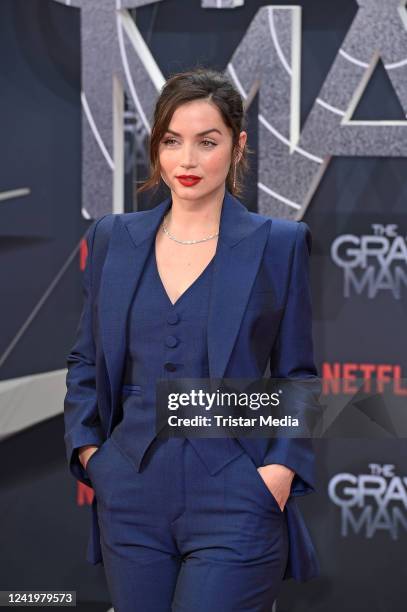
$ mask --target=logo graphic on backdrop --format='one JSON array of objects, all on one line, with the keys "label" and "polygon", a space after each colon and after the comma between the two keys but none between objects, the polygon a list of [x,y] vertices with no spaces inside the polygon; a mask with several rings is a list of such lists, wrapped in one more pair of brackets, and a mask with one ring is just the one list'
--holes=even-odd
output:
[{"label": "logo graphic on backdrop", "polygon": [[[399,0],[357,0],[359,7],[327,76],[303,125],[300,120],[301,100],[301,62],[302,6],[261,6],[253,18],[226,67],[225,72],[242,95],[247,109],[258,93],[258,208],[260,213],[301,219],[324,174],[332,156],[368,156],[399,157],[407,155],[406,141],[407,87],[405,76],[405,61],[407,13]],[[124,172],[123,131],[116,128],[125,123],[124,104],[125,92],[131,109],[131,122],[138,149],[144,153],[143,165],[148,166],[146,140],[150,134],[155,103],[165,78],[137,26],[137,12],[144,6],[166,0],[55,0],[68,6],[81,8],[82,108],[82,185],[83,215],[87,218],[96,218],[108,212],[124,212],[123,170]],[[404,114],[401,120],[366,121],[354,119],[358,105],[381,60]],[[201,0],[201,9],[235,9],[244,4],[243,0]]]},{"label": "logo graphic on backdrop", "polygon": [[406,233],[400,230],[398,224],[391,224],[371,223],[369,231],[364,234],[359,235],[347,233],[337,236],[332,242],[330,251],[333,263],[343,270],[343,297],[348,298],[362,295],[373,300],[379,292],[389,292],[396,300],[401,298],[407,285],[407,256]]},{"label": "logo graphic on backdrop", "polygon": [[338,473],[330,479],[328,487],[328,494],[331,501],[341,509],[341,525],[340,532],[342,537],[349,537],[353,535],[359,535],[369,539],[381,532],[387,533],[391,539],[398,540],[401,534],[407,532],[407,477],[397,472],[395,464],[387,464],[369,463],[367,473]]}]

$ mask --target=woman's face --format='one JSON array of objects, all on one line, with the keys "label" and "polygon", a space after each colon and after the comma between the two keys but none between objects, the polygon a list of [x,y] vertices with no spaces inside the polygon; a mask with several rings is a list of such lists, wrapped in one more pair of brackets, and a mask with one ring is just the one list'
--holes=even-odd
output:
[{"label": "woman's face", "polygon": [[[161,140],[159,147],[159,158],[161,169],[161,176],[172,192],[182,199],[193,200],[203,198],[218,190],[223,191],[226,179],[232,160],[232,130],[225,124],[217,107],[206,100],[196,100],[181,105],[174,112],[167,131]],[[239,147],[243,149],[247,136],[246,132],[240,132]],[[196,181],[185,178],[181,181],[179,177],[189,175],[200,178]]]}]

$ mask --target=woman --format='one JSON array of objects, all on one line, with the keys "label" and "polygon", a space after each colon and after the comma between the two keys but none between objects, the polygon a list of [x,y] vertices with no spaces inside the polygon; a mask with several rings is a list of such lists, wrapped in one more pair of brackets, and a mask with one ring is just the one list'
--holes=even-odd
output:
[{"label": "woman", "polygon": [[314,491],[314,456],[310,439],[226,438],[158,438],[154,420],[157,379],[244,377],[261,378],[269,362],[271,377],[316,377],[312,345],[308,265],[311,236],[306,223],[271,218],[249,212],[236,196],[241,194],[241,180],[247,168],[247,151],[242,98],[224,75],[204,68],[174,75],[166,82],[156,106],[150,144],[151,176],[140,190],[151,188],[163,180],[172,194],[152,210],[120,215],[105,215],[88,229],[88,257],[84,277],[85,303],[73,349],[69,355],[65,404],[66,448],[72,475],[94,488],[93,521],[87,559],[93,563],[103,562],[115,612],[149,612],[270,611],[284,578],[309,579],[319,572],[314,550],[294,497]]}]

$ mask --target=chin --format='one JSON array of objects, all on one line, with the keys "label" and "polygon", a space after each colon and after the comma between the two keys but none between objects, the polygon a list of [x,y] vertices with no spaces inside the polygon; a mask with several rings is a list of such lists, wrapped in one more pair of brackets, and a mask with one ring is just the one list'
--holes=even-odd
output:
[{"label": "chin", "polygon": [[206,189],[204,193],[202,189],[197,189],[197,186],[193,188],[189,187],[184,187],[181,185],[176,185],[172,190],[180,197],[183,199],[192,200],[199,198],[206,194]]}]

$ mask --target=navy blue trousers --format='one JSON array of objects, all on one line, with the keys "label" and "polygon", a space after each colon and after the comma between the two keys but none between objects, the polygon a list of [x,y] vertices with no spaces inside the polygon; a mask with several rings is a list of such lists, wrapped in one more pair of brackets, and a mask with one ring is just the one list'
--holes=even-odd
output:
[{"label": "navy blue trousers", "polygon": [[89,462],[89,473],[97,499],[102,551],[106,578],[115,612],[269,612],[281,586],[288,555],[288,538],[286,518],[246,452],[237,457],[212,477],[191,444],[185,438],[154,439],[144,456],[141,471],[137,472],[132,463],[113,436],[108,438]]}]

